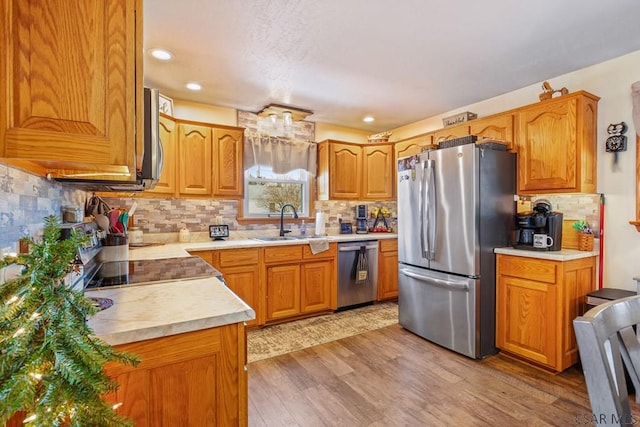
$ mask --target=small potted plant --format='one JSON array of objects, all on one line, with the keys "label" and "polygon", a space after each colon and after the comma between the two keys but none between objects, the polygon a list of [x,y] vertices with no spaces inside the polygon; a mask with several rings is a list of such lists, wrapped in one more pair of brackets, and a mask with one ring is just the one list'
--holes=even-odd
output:
[{"label": "small potted plant", "polygon": [[594,236],[591,228],[587,222],[583,220],[580,220],[573,223],[572,228],[578,231],[578,249],[582,251],[592,251],[593,249]]},{"label": "small potted plant", "polygon": [[135,356],[119,352],[93,335],[86,319],[98,310],[84,294],[65,284],[65,277],[74,271],[73,261],[79,246],[86,238],[81,231],[76,232],[68,239],[61,240],[59,222],[55,215],[45,218],[44,235],[40,243],[26,237],[30,252],[0,259],[0,268],[10,264],[24,265],[22,274],[0,285],[0,402],[0,425],[4,425],[15,413],[24,413],[24,424],[34,426],[118,426],[131,425],[130,421],[114,412],[114,408],[103,400],[104,395],[117,389],[118,384],[104,374],[103,366],[111,361],[136,365],[138,361]]}]

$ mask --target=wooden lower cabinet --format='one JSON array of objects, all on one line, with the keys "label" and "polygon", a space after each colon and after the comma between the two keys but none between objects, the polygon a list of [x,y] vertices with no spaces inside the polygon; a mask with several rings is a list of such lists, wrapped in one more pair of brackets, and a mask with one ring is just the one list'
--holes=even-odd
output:
[{"label": "wooden lower cabinet", "polygon": [[269,322],[277,322],[310,314],[327,312],[337,309],[337,243],[330,243],[329,250],[312,255],[308,244],[282,245],[260,248],[247,248],[195,251],[189,251],[193,255],[199,256],[221,272],[228,287],[256,312],[256,319],[247,322],[247,326],[261,326]]},{"label": "wooden lower cabinet", "polygon": [[327,284],[334,283],[331,279],[332,275],[332,270],[335,266],[331,261],[319,261],[317,262],[311,262],[302,264],[301,268],[300,299],[301,303],[300,308],[301,313],[306,313],[331,309],[331,288]]},{"label": "wooden lower cabinet", "polygon": [[397,239],[384,239],[379,241],[378,268],[378,300],[394,299],[398,297],[398,246]]},{"label": "wooden lower cabinet", "polygon": [[232,324],[219,327],[116,346],[116,348],[139,355],[142,361],[136,368],[113,363],[106,364],[105,372],[120,384],[119,390],[107,396],[106,400],[112,403],[123,403],[117,412],[132,419],[136,427],[157,426],[247,426],[247,417],[246,331],[242,324]]},{"label": "wooden lower cabinet", "polygon": [[193,255],[199,256],[222,273],[227,286],[240,298],[256,312],[256,318],[246,322],[248,326],[256,326],[264,324],[264,292],[260,278],[260,251],[257,247],[247,249],[237,249],[194,251],[189,252]]},{"label": "wooden lower cabinet", "polygon": [[300,264],[288,265],[267,267],[267,321],[294,316],[300,314]]},{"label": "wooden lower cabinet", "polygon": [[326,312],[336,309],[337,301],[337,266],[336,261],[337,247],[336,243],[331,243],[328,251],[312,254],[308,245],[294,245],[275,247],[268,247],[264,249],[266,293],[266,322],[280,321],[285,319],[298,317],[312,313]]},{"label": "wooden lower cabinet", "polygon": [[496,345],[503,351],[555,371],[563,371],[578,361],[578,350],[572,323],[574,318],[585,312],[586,294],[595,288],[596,257],[590,257],[563,262],[499,254],[497,254],[497,282]]}]

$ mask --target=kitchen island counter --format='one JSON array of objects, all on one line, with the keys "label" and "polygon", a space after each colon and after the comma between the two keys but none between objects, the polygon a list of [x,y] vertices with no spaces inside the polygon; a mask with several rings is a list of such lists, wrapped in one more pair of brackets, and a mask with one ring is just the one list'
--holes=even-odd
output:
[{"label": "kitchen island counter", "polygon": [[89,325],[97,336],[112,345],[117,345],[167,336],[247,321],[255,318],[255,312],[217,279],[213,277],[115,288],[101,288],[85,290],[85,296],[108,298],[114,301],[113,306],[98,313],[89,319]]}]

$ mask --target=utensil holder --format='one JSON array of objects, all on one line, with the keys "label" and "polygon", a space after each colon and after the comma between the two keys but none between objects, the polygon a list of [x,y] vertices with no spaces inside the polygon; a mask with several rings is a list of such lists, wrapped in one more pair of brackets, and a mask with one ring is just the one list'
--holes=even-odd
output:
[{"label": "utensil holder", "polygon": [[129,259],[129,249],[127,236],[123,235],[108,234],[105,240],[104,245],[98,255],[98,261],[103,263],[107,262],[126,261]]},{"label": "utensil holder", "polygon": [[578,249],[582,251],[592,251],[593,249],[594,240],[594,236],[595,235],[591,234],[580,233],[578,237]]}]

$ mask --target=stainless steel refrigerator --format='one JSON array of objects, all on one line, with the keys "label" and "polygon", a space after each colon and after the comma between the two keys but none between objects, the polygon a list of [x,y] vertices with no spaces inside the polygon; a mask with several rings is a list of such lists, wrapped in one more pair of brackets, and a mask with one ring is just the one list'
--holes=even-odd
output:
[{"label": "stainless steel refrigerator", "polygon": [[516,161],[515,154],[500,150],[498,146],[472,143],[423,152],[419,155],[398,160],[398,182],[399,306],[399,322],[401,326],[428,340],[472,358],[481,358],[495,352],[495,247],[509,246],[514,225],[516,182]]}]

